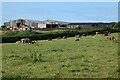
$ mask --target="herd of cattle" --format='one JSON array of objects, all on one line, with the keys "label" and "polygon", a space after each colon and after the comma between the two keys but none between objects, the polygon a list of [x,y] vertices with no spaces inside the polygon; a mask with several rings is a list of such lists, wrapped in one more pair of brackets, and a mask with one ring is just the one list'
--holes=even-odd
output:
[{"label": "herd of cattle", "polygon": [[[116,37],[111,34],[111,32],[105,32],[101,35],[105,36],[105,40],[108,40],[113,41],[117,43],[118,43],[118,39]],[[81,37],[80,35],[76,35],[75,38],[76,38],[75,41],[79,41],[80,36]],[[96,38],[96,35],[100,34],[100,32],[96,32],[96,34],[92,34],[93,38]],[[86,36],[84,37],[88,36],[84,34],[82,36]]]},{"label": "herd of cattle", "polygon": [[[105,32],[101,35],[105,36],[105,40],[108,40],[113,41],[117,43],[118,43],[118,39],[109,32]],[[31,40],[27,38],[24,40],[28,40],[25,42],[21,41],[22,39],[21,40],[16,42],[17,43],[27,43],[34,44],[40,42],[36,40]],[[75,35],[75,40],[73,41],[80,41],[81,36],[82,37],[86,37],[88,35],[85,34],[81,34],[83,35]],[[100,32],[95,32],[95,34],[90,35],[94,37],[92,38],[96,38],[96,35],[100,34]],[[67,39],[67,36],[62,36],[64,37],[58,37],[55,39]],[[49,38],[48,41],[52,41],[52,38]]]}]

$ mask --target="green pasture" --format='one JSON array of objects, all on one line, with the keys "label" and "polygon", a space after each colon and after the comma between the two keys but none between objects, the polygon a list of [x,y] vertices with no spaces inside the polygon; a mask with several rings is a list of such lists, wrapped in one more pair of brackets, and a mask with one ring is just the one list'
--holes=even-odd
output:
[{"label": "green pasture", "polygon": [[[3,78],[117,78],[118,76],[118,43],[114,43],[116,42],[106,40],[104,36],[100,34],[101,35],[97,35],[96,38],[91,37],[93,36],[82,37],[81,36],[80,41],[75,41],[75,37],[73,37],[65,39],[54,39],[51,41],[44,40],[40,40],[39,43],[35,44],[31,44],[11,43],[6,43],[2,44],[2,74]],[[111,35],[113,35],[117,37],[118,35],[119,34],[115,33]]]}]

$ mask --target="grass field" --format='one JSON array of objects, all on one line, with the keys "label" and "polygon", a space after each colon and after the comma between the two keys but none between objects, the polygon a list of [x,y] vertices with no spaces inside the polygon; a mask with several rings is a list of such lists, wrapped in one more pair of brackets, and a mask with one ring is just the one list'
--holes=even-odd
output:
[{"label": "grass field", "polygon": [[[3,68],[2,72],[3,74],[3,78],[18,78],[22,77],[26,78],[117,78],[118,76],[118,43],[117,43],[110,41],[106,41],[104,36],[100,35],[97,35],[95,39],[91,36],[83,37],[79,39],[81,40],[77,42],[73,41],[76,39],[74,37],[70,38],[67,38],[67,40],[63,39],[55,39],[51,41],[49,41],[43,40],[36,44],[34,44],[6,43],[2,44],[3,56],[3,65],[2,63]],[[118,34],[116,33],[112,34],[115,35],[117,38]]]}]

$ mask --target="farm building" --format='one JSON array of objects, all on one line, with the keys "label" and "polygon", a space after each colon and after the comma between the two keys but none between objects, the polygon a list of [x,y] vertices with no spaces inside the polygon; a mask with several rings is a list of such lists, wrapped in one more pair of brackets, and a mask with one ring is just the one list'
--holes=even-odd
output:
[{"label": "farm building", "polygon": [[47,20],[43,21],[33,20],[19,19],[15,20],[14,20],[7,22],[4,23],[5,26],[9,26],[13,28],[13,27],[22,28],[20,27],[25,28],[23,27],[28,26],[32,28],[74,28],[79,27],[83,28],[92,27],[98,26],[99,27],[110,27],[114,24],[112,23],[73,23],[60,21],[52,20]]},{"label": "farm building", "polygon": [[69,23],[67,26],[67,28],[75,28],[79,27],[83,28],[92,27],[98,27],[96,26],[101,27],[112,27],[113,23]]},{"label": "farm building", "polygon": [[24,26],[22,27],[27,26],[28,26],[32,28],[49,28],[62,27],[63,25],[63,27],[68,23],[66,22],[59,21],[51,20],[42,21],[32,20],[18,19],[16,20],[14,20],[7,22],[4,23],[5,26],[15,27],[19,27],[17,28]]}]

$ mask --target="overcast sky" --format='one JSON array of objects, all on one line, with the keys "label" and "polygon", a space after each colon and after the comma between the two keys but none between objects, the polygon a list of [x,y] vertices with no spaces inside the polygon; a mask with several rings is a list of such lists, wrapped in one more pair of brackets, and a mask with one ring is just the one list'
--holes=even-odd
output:
[{"label": "overcast sky", "polygon": [[116,2],[3,2],[2,5],[2,18],[3,22],[1,23],[11,20],[23,18],[22,19],[42,20],[47,20],[47,19],[51,20],[56,20],[72,22],[91,22],[95,21],[104,22],[114,22],[118,20],[118,3]]}]

